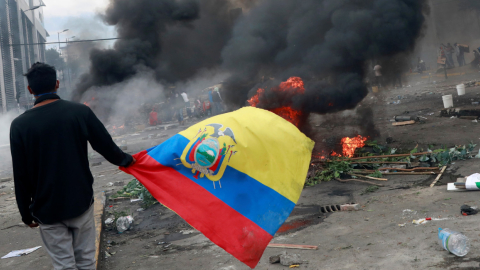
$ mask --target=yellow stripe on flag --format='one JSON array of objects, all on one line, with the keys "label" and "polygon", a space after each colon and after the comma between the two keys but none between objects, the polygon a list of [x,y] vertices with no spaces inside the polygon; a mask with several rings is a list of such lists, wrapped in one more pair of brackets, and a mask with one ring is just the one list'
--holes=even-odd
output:
[{"label": "yellow stripe on flag", "polygon": [[251,107],[246,107],[234,112],[216,116],[203,121],[180,133],[184,137],[192,140],[198,135],[199,131],[207,129],[209,133],[213,133],[215,129],[208,124],[220,124],[224,126],[219,130],[232,129],[237,143],[233,149],[236,153],[227,165],[246,174],[276,191],[293,202],[297,202],[303,188],[311,158],[314,142],[301,132],[292,124],[273,113],[265,110]]}]

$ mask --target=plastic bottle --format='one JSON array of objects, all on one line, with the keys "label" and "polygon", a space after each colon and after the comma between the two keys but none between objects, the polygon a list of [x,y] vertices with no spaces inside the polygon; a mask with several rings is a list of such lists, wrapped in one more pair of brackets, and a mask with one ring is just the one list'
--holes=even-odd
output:
[{"label": "plastic bottle", "polygon": [[457,256],[462,257],[466,255],[469,251],[469,239],[464,235],[458,232],[448,229],[443,229],[439,228],[438,235],[440,245],[442,245],[444,249],[448,251]]}]

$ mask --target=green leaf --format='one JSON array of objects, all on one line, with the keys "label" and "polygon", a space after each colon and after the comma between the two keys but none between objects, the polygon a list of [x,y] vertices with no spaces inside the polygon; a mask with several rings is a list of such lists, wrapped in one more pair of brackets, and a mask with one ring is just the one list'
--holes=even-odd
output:
[{"label": "green leaf", "polygon": [[431,159],[425,155],[423,155],[423,157],[422,155],[420,159],[418,159],[422,162],[425,162]]},{"label": "green leaf", "polygon": [[373,173],[368,175],[368,176],[377,178],[381,178],[383,176],[381,172],[377,170],[378,171],[376,171]]}]

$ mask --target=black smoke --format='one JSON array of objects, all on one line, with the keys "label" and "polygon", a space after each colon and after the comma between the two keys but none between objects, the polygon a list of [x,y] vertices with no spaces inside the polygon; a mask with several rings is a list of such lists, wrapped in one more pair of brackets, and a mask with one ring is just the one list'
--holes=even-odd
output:
[{"label": "black smoke", "polygon": [[[399,54],[412,50],[424,24],[426,8],[425,0],[221,0],[111,0],[103,18],[105,23],[116,26],[119,39],[111,50],[93,49],[90,55],[91,64],[89,72],[83,76],[75,91],[78,101],[84,92],[94,86],[112,85],[130,79],[143,70],[153,71],[157,81],[170,84],[190,79],[204,69],[218,69],[232,74],[224,84],[223,95],[227,102],[236,107],[241,106],[261,88],[266,89],[258,107],[269,108],[288,105],[308,113],[329,113],[354,108],[368,93],[364,78],[376,62],[382,63],[386,75],[398,65],[384,60]],[[305,95],[282,96],[270,89],[292,76],[301,77],[305,83]]]},{"label": "black smoke", "polygon": [[234,8],[229,1],[219,0],[110,0],[110,4],[102,17],[105,23],[116,27],[120,40],[116,41],[112,49],[93,49],[90,53],[90,71],[83,75],[76,87],[74,99],[79,100],[84,92],[94,86],[104,86],[113,85],[131,78],[139,72],[146,70],[151,70],[155,71],[157,81],[161,82],[172,83],[190,78],[200,70],[217,67],[221,62],[221,51],[229,39],[235,18],[230,11]]},{"label": "black smoke", "polygon": [[[420,35],[424,21],[425,2],[420,0],[291,0],[264,0],[238,21],[233,31],[233,36],[222,53],[224,68],[230,71],[232,75],[227,82],[226,99],[231,103],[240,104],[255,94],[259,87],[266,89],[265,94],[261,96],[258,107],[269,109],[273,106],[290,106],[306,112],[327,113],[354,108],[368,93],[365,82],[368,66],[377,59],[393,56],[401,52],[410,51],[414,48],[415,42]],[[288,98],[280,97],[271,85],[287,80],[290,76],[300,76],[305,82],[305,94],[292,96]],[[274,78],[266,83],[261,83],[266,78]],[[395,67],[384,66],[384,71]]]}]

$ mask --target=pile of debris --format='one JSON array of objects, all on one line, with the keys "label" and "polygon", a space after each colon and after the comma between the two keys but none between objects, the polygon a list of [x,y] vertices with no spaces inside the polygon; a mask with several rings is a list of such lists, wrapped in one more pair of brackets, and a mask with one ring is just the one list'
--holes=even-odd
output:
[{"label": "pile of debris", "polygon": [[151,194],[136,178],[131,181],[115,194],[109,197],[113,200],[129,199],[133,201],[142,201],[142,205],[144,209],[146,209],[156,203],[157,201]]},{"label": "pile of debris", "polygon": [[[442,148],[434,150],[420,151],[417,147],[408,153],[400,154],[396,154],[397,149],[379,145],[374,142],[367,142],[366,144],[371,151],[370,153],[366,148],[359,149],[356,153],[356,157],[332,157],[328,159],[314,159],[311,163],[310,169],[307,178],[306,185],[311,186],[323,181],[337,180],[341,182],[356,181],[383,186],[366,180],[388,181],[384,177],[390,175],[441,175],[445,170],[447,165],[457,160],[463,160],[473,158],[480,158],[480,152],[478,155],[472,154],[477,145],[472,144],[450,148]],[[358,178],[367,179],[365,180],[359,180]]]}]

